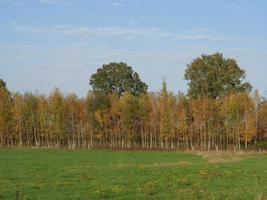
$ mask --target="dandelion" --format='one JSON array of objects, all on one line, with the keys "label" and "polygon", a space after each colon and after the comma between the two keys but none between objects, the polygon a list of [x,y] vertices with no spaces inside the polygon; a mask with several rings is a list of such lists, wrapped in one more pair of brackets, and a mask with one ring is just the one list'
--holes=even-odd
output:
[{"label": "dandelion", "polygon": [[120,193],[122,190],[123,189],[118,186],[114,186],[113,188],[112,186],[112,192],[115,193]]}]

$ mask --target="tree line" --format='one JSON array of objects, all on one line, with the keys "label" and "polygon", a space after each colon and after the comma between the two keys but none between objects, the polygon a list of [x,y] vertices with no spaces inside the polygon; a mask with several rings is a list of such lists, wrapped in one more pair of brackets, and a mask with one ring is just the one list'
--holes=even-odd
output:
[{"label": "tree line", "polygon": [[162,89],[158,92],[147,92],[147,86],[133,69],[125,63],[111,63],[103,65],[90,79],[91,88],[86,97],[79,98],[75,94],[63,95],[59,89],[54,89],[49,95],[35,94],[28,92],[23,94],[10,92],[5,82],[0,79],[0,146],[39,147],[86,148],[90,149],[99,148],[122,149],[139,149],[196,150],[233,150],[262,148],[266,147],[267,125],[267,101],[256,91],[252,92],[252,87],[245,79],[245,71],[240,68],[234,59],[224,58],[222,54],[217,53],[210,55],[202,55],[191,62],[186,69],[185,78],[188,82],[188,92],[175,94],[168,91],[166,81],[162,80]]}]

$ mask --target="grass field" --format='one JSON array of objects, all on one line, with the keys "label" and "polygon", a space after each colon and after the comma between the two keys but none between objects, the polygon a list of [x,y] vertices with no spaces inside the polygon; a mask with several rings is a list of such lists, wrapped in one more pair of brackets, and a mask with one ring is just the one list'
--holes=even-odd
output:
[{"label": "grass field", "polygon": [[267,195],[267,154],[256,155],[248,154],[234,155],[225,153],[221,154],[213,154],[198,155],[186,153],[174,152],[123,152],[105,151],[67,150],[23,149],[0,149],[0,199],[119,199],[243,199],[264,199]]}]

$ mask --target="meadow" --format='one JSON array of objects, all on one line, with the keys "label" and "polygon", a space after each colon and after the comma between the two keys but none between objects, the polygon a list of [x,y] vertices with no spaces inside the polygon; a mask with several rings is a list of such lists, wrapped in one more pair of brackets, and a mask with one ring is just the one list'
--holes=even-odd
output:
[{"label": "meadow", "polygon": [[83,150],[34,149],[2,148],[0,151],[0,199],[241,199],[262,199],[266,198],[267,192],[267,154],[239,153],[195,153],[173,152],[117,151],[99,150],[95,151]]}]

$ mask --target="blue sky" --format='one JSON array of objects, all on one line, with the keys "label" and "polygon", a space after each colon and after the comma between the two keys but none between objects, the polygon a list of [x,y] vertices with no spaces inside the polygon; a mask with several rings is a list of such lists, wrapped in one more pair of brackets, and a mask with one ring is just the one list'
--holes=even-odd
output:
[{"label": "blue sky", "polygon": [[247,71],[247,78],[255,88],[259,89],[263,96],[267,96],[267,0],[261,0],[128,0],[0,0],[0,77],[6,81],[10,90],[23,92],[28,91],[46,93],[57,87],[65,93],[74,93],[84,97],[89,89],[89,78],[102,64],[114,61],[120,61],[127,62],[141,77],[149,86],[149,91],[156,91],[160,89],[163,76],[165,77],[169,89],[174,92],[187,90],[187,84],[184,78],[184,71],[186,67],[193,59],[201,54],[207,54],[219,51],[227,57],[235,58],[241,67]]}]

